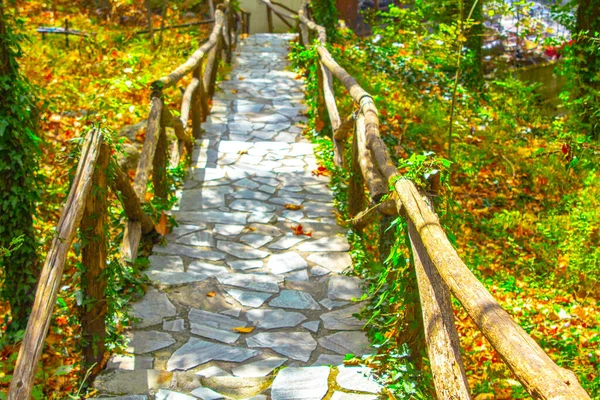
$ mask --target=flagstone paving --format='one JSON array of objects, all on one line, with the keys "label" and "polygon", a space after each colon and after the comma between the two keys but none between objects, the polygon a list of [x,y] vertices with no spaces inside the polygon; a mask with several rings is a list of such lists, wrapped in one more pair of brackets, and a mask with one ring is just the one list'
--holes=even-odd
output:
[{"label": "flagstone paving", "polygon": [[[295,36],[287,34],[256,34],[242,41],[235,53],[230,79],[220,83],[201,139],[197,141],[192,158],[192,169],[182,191],[179,205],[171,211],[179,226],[166,236],[166,243],[155,245],[146,274],[154,284],[143,299],[133,306],[133,313],[138,319],[128,336],[130,340],[126,354],[113,356],[106,369],[94,382],[100,397],[126,400],[245,399],[375,399],[381,388],[370,375],[369,368],[341,366],[346,354],[364,355],[374,353],[362,329],[363,323],[354,317],[362,306],[352,301],[362,295],[361,280],[340,274],[352,267],[345,231],[336,224],[328,177],[312,174],[318,167],[313,152],[313,146],[302,137],[300,123],[304,122],[303,82],[287,69],[288,42]],[[299,223],[306,235],[296,235]]]}]

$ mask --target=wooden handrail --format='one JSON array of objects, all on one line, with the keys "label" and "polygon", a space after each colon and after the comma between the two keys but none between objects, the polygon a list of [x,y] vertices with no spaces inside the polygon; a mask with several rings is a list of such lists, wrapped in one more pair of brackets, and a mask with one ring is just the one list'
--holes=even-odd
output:
[{"label": "wooden handrail", "polygon": [[92,187],[92,178],[100,152],[103,136],[101,130],[93,129],[88,134],[83,145],[76,173],[58,224],[40,276],[35,298],[19,353],[8,396],[8,400],[29,400],[33,386],[33,382],[48,330],[52,314],[57,298],[67,254],[74,239],[82,218],[84,208]]},{"label": "wooden handrail", "polygon": [[[99,279],[106,264],[106,240],[104,230],[108,194],[107,188],[118,194],[127,219],[122,250],[124,260],[134,260],[142,235],[154,231],[154,224],[151,218],[143,209],[150,174],[152,174],[156,196],[164,200],[168,197],[166,180],[167,148],[166,126],[173,127],[177,138],[173,156],[178,163],[184,149],[191,154],[193,143],[191,137],[186,133],[187,119],[191,106],[194,132],[199,135],[201,118],[208,114],[208,99],[204,90],[201,64],[205,54],[209,51],[209,67],[205,72],[204,80],[213,93],[219,59],[218,55],[223,38],[227,38],[229,53],[236,40],[232,40],[232,23],[225,25],[225,17],[234,11],[228,1],[215,12],[215,25],[208,40],[189,59],[170,74],[152,83],[151,107],[145,139],[133,184],[114,160],[110,166],[110,151],[99,130],[94,129],[86,136],[75,176],[56,229],[57,233],[52,242],[41,273],[34,303],[19,353],[8,396],[9,400],[29,400],[34,379],[58,293],[67,255],[79,226],[84,234],[93,238],[82,247],[82,260],[86,267],[85,277],[89,285],[83,285],[88,300],[92,300],[92,309],[82,309],[83,337],[89,341],[99,338],[103,341],[105,329],[103,314],[106,308],[105,288],[106,282]],[[194,77],[184,96],[182,107],[187,107],[184,121],[173,116],[162,100],[162,89],[176,84],[186,74],[194,70]],[[97,347],[92,342],[85,351],[85,361],[88,366],[95,364],[94,373],[100,368],[103,355],[103,342]],[[97,187],[93,197],[90,193],[92,185]]]},{"label": "wooden handrail", "polygon": [[[430,208],[414,184],[408,180],[400,177],[379,132],[378,112],[370,95],[333,58],[325,46],[327,42],[326,30],[306,17],[307,0],[303,1],[297,14],[300,25],[301,41],[305,46],[309,42],[307,30],[315,32],[318,40],[316,47],[319,57],[319,63],[341,82],[355,102],[360,106],[356,122],[356,131],[352,154],[352,172],[349,190],[357,197],[349,203],[350,214],[354,215],[363,202],[362,185],[366,184],[374,198],[379,194],[381,178],[393,185],[397,211],[407,218],[424,318],[428,323],[426,332],[433,376],[438,398],[470,399],[470,395],[458,346],[458,339],[452,316],[448,290],[456,297],[484,335],[498,352],[517,378],[534,398],[547,399],[590,399],[579,383],[574,373],[556,365],[534,340],[516,323],[469,270],[453,248],[439,223],[437,216]],[[341,141],[347,137],[347,127],[342,131],[334,113],[335,99],[331,95],[327,105],[334,133],[333,137],[336,165],[342,165]],[[325,77],[321,90],[329,93],[330,84]],[[357,216],[363,224],[368,211]],[[269,0],[262,0],[267,6],[274,10]]]},{"label": "wooden handrail", "polygon": [[178,67],[172,72],[169,75],[162,77],[153,83],[153,86],[159,89],[164,89],[174,85],[186,75],[194,70],[201,62],[203,58],[217,43],[217,41],[221,34],[225,18],[223,12],[218,9],[215,12],[215,23],[208,40],[197,50],[189,58],[186,62]]}]

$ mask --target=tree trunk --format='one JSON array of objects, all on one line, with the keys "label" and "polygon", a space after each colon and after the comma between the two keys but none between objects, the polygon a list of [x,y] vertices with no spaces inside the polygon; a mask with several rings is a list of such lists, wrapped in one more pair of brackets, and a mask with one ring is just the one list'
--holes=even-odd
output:
[{"label": "tree trunk", "polygon": [[598,44],[591,41],[596,32],[600,32],[600,0],[580,0],[576,17],[576,32],[582,33],[580,37],[576,39],[575,46],[577,46],[577,56],[581,61],[576,62],[577,73],[579,80],[575,89],[576,95],[579,99],[588,98],[578,106],[579,110],[575,113],[581,115],[581,123],[590,136],[597,138],[600,137],[600,116],[598,116],[597,111],[600,105],[600,58],[598,55]]}]

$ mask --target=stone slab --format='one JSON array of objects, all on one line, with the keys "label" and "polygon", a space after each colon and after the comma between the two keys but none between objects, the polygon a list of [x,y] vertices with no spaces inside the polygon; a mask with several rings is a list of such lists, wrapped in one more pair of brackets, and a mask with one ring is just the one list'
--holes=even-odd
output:
[{"label": "stone slab", "polygon": [[336,383],[342,388],[349,391],[355,391],[366,392],[376,394],[380,392],[383,387],[375,381],[372,375],[372,372],[370,368],[362,366],[351,366],[351,367],[340,365],[338,368],[338,374],[336,378]]},{"label": "stone slab", "polygon": [[296,360],[307,362],[309,360],[312,352],[316,348],[317,343],[308,332],[275,332],[271,333],[260,333],[245,340],[249,348],[269,348],[278,353]]},{"label": "stone slab", "polygon": [[328,390],[328,379],[330,372],[329,367],[320,367],[288,368],[281,370],[273,382],[271,389],[271,396],[272,400],[321,400],[326,394]]},{"label": "stone slab", "polygon": [[261,353],[259,351],[213,343],[195,338],[190,338],[187,343],[174,352],[168,361],[166,366],[168,371],[181,370],[188,370],[198,365],[211,361],[215,361],[242,362]]},{"label": "stone slab", "polygon": [[328,287],[328,297],[333,300],[351,300],[354,298],[360,298],[363,293],[360,287],[361,283],[360,279],[356,277],[344,276],[333,276],[329,278]]},{"label": "stone slab", "polygon": [[267,262],[267,267],[272,273],[277,274],[282,274],[298,270],[307,268],[308,264],[301,255],[297,253],[292,251],[282,253],[278,254],[274,254],[270,256]]},{"label": "stone slab", "polygon": [[287,358],[275,357],[271,357],[265,359],[250,363],[245,364],[238,367],[233,368],[232,371],[233,375],[240,377],[263,377],[269,375],[274,369],[279,367],[288,360]]},{"label": "stone slab", "polygon": [[296,312],[289,312],[278,309],[274,310],[270,309],[254,309],[246,312],[246,317],[251,324],[262,329],[269,329],[295,327],[307,318],[303,314]]},{"label": "stone slab", "polygon": [[313,298],[310,293],[296,290],[282,290],[280,295],[269,302],[269,305],[275,307],[295,309],[314,310],[319,310],[321,309],[319,305]]},{"label": "stone slab", "polygon": [[170,346],[176,342],[174,338],[169,334],[165,332],[155,331],[134,331],[128,333],[126,336],[128,340],[128,346],[125,350],[129,353],[138,354],[143,354],[152,352]]},{"label": "stone slab", "polygon": [[133,325],[138,328],[143,328],[162,323],[163,318],[175,316],[176,312],[175,306],[169,301],[166,294],[158,292],[155,288],[150,288],[142,300],[133,304],[132,307],[132,315],[141,320]]},{"label": "stone slab", "polygon": [[373,353],[375,351],[370,347],[370,343],[365,334],[365,333],[358,331],[342,331],[318,339],[319,344],[324,348],[332,351],[341,355],[352,354],[360,357],[360,356]]}]

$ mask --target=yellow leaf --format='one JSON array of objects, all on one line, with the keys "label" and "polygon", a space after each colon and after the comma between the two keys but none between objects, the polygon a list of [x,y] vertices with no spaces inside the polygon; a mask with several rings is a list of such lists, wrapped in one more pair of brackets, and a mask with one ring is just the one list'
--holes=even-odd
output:
[{"label": "yellow leaf", "polygon": [[236,89],[232,89],[231,92],[232,94],[236,94],[238,91]]},{"label": "yellow leaf", "polygon": [[285,208],[291,210],[299,210],[303,208],[303,206],[302,205],[298,205],[289,203],[287,204],[285,204]]},{"label": "yellow leaf", "polygon": [[215,291],[212,291],[205,294],[207,295],[205,296],[210,297],[215,297],[216,293]]},{"label": "yellow leaf", "polygon": [[251,333],[254,329],[254,327],[234,327],[236,328],[232,328],[233,331],[241,333]]},{"label": "yellow leaf", "polygon": [[238,154],[241,155],[248,154],[248,150],[242,150],[238,151]]}]

